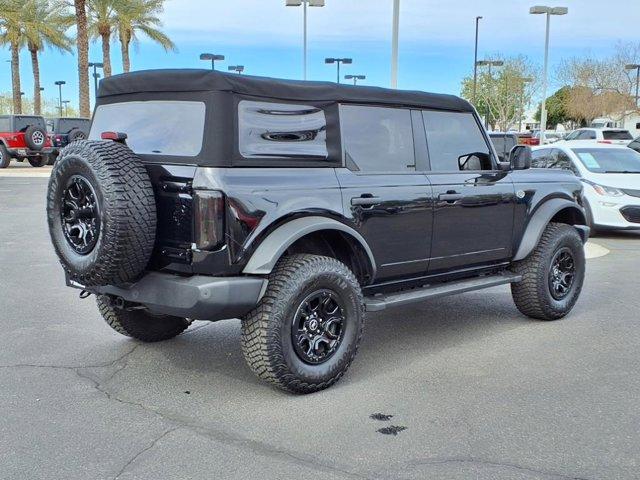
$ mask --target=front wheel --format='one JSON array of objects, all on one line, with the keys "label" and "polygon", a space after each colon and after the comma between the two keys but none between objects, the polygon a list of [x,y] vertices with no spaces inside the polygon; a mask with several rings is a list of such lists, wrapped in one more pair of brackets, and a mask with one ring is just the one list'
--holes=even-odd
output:
[{"label": "front wheel", "polygon": [[544,320],[557,320],[568,314],[576,303],[582,289],[585,273],[585,256],[582,241],[576,229],[571,225],[551,223],[546,228],[536,248],[527,258],[513,265],[511,270],[523,276],[522,281],[511,284],[512,296],[517,307],[523,314],[535,319]]},{"label": "front wheel", "polygon": [[364,311],[362,293],[358,282],[353,273],[342,263],[332,258],[305,254],[287,256],[279,262],[270,276],[267,289],[258,306],[242,320],[242,350],[248,365],[257,376],[284,390],[296,393],[309,393],[327,388],[339,380],[347,370],[355,356],[362,336],[364,324]]}]

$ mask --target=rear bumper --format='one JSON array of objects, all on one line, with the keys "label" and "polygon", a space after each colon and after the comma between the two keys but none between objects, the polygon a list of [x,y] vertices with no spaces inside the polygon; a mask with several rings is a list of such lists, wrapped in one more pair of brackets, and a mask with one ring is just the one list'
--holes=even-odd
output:
[{"label": "rear bumper", "polygon": [[9,155],[13,158],[24,158],[35,157],[43,155],[47,155],[53,152],[53,147],[46,147],[39,150],[31,150],[27,148],[9,148],[8,151]]},{"label": "rear bumper", "polygon": [[85,290],[98,294],[106,294],[121,298],[126,302],[146,306],[151,313],[177,316],[193,319],[213,321],[241,317],[245,315],[257,305],[266,288],[267,280],[259,277],[221,277],[199,276],[182,277],[166,273],[150,272],[137,282],[124,286],[107,286],[86,288]]}]

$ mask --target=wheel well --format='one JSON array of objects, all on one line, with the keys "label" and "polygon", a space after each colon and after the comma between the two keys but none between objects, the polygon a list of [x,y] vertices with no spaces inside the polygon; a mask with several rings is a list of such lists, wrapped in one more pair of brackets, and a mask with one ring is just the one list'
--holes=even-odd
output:
[{"label": "wheel well", "polygon": [[572,225],[585,225],[587,224],[585,216],[581,211],[576,208],[572,207],[568,207],[559,211],[551,218],[550,222],[561,223]]},{"label": "wheel well", "polygon": [[352,270],[359,282],[363,285],[370,283],[373,278],[373,267],[364,248],[357,240],[345,233],[337,230],[321,230],[304,236],[297,240],[287,249],[285,254],[290,254],[305,253],[326,256],[334,258],[340,261]]}]

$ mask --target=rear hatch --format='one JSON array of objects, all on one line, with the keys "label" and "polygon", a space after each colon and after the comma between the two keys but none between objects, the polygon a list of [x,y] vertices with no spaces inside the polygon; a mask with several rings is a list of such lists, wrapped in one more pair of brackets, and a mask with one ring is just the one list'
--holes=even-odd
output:
[{"label": "rear hatch", "polygon": [[104,132],[118,132],[127,134],[126,143],[144,162],[153,186],[156,200],[157,220],[156,246],[150,267],[154,269],[165,269],[191,274],[191,254],[194,241],[194,199],[192,184],[199,156],[203,148],[205,116],[205,103],[199,101],[152,100],[148,101],[123,101],[99,105],[96,109],[90,130],[89,139],[99,140]]}]

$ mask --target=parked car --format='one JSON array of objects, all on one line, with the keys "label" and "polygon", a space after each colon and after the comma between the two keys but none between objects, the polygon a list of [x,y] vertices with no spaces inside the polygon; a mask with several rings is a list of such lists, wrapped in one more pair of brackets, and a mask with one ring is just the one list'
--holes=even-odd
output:
[{"label": "parked car", "polygon": [[[549,130],[545,132],[545,144],[549,144],[554,143],[563,139],[564,137],[564,132],[558,132],[553,130]],[[533,136],[536,141],[532,142],[536,145],[540,145],[541,132],[537,131]]]},{"label": "parked car", "polygon": [[592,141],[607,144],[627,145],[634,139],[628,130],[609,128],[581,128],[571,132],[565,137],[564,141]]},{"label": "parked car", "polygon": [[589,225],[594,229],[640,229],[640,153],[621,145],[597,144],[591,141],[573,141],[555,145],[551,148],[547,147],[536,147],[533,152],[533,167],[568,170],[574,173],[585,184],[584,195]]},{"label": "parked car", "polygon": [[638,137],[626,146],[640,153],[640,137]]},{"label": "parked car", "polygon": [[509,155],[512,148],[518,145],[518,139],[515,133],[490,132],[489,136],[492,142],[498,156],[499,161],[504,162],[509,162]]},{"label": "parked car", "polygon": [[50,118],[46,120],[47,127],[53,146],[53,150],[49,157],[49,164],[53,164],[62,148],[74,141],[86,139],[88,136],[90,125],[90,119],[82,118],[71,118],[63,117],[61,118]]},{"label": "parked car", "polygon": [[0,168],[7,168],[12,158],[21,162],[26,159],[33,167],[41,167],[45,165],[52,150],[51,142],[47,135],[44,117],[38,116],[15,115],[0,115]]},{"label": "parked car", "polygon": [[113,76],[102,80],[88,140],[74,142],[65,148],[54,166],[46,198],[51,239],[70,285],[96,295],[98,307],[107,324],[120,333],[145,341],[167,340],[183,332],[193,320],[242,319],[242,349],[248,365],[261,378],[287,391],[306,393],[324,389],[339,380],[353,360],[362,337],[365,313],[471,290],[510,284],[515,304],[523,314],[545,321],[567,316],[579,297],[585,273],[584,243],[590,233],[581,200],[582,183],[569,172],[530,170],[531,150],[523,146],[513,149],[508,162],[501,163],[472,105],[456,96],[242,76],[202,70],[161,70]]}]

